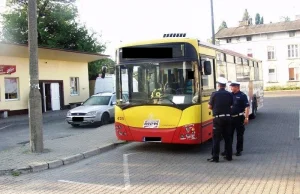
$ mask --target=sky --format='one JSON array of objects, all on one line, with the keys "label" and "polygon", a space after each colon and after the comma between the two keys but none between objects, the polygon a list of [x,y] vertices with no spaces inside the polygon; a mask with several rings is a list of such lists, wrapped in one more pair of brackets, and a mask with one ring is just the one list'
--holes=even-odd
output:
[{"label": "sky", "polygon": [[[196,38],[205,41],[210,38],[212,33],[211,28],[211,21],[210,0],[130,0],[77,0],[80,22],[85,24],[88,28],[97,32],[102,35],[99,41],[107,43],[107,47],[105,54],[111,55],[113,60],[115,48],[119,46],[121,41],[123,43],[145,39],[162,38],[164,33],[186,33],[187,37]],[[228,27],[236,27],[242,18],[245,9],[247,9],[254,22],[256,13],[260,13],[264,18],[264,23],[278,22],[282,16],[288,16],[294,21],[295,15],[300,14],[300,0],[281,0],[276,2],[273,0],[214,0],[215,33],[217,32],[222,20],[226,21]],[[0,0],[0,12],[5,2],[5,0]]]}]

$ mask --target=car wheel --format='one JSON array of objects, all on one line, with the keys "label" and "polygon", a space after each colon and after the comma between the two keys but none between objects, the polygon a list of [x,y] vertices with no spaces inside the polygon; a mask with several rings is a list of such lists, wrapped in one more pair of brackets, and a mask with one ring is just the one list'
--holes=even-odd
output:
[{"label": "car wheel", "polygon": [[109,123],[109,118],[110,120],[109,115],[108,113],[103,113],[102,117],[101,118],[101,124],[104,125],[105,125]]},{"label": "car wheel", "polygon": [[73,128],[74,127],[79,127],[81,125],[77,124],[71,124]]}]

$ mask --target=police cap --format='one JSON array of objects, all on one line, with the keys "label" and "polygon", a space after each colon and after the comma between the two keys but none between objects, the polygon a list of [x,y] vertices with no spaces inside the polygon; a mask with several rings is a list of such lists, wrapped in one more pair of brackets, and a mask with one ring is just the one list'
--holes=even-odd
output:
[{"label": "police cap", "polygon": [[227,80],[227,79],[223,77],[219,77],[217,80],[217,83],[221,84],[226,85],[228,81]]},{"label": "police cap", "polygon": [[240,83],[236,81],[232,81],[230,85],[231,86],[240,86]]}]

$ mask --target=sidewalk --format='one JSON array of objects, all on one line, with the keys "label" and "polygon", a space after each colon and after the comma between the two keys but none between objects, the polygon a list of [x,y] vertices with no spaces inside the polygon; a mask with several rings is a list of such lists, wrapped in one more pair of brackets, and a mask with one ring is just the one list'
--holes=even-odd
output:
[{"label": "sidewalk", "polygon": [[278,91],[264,91],[264,96],[267,97],[279,97],[283,96],[281,97],[292,96],[300,96],[300,90],[282,90]]},{"label": "sidewalk", "polygon": [[[112,149],[122,142],[117,140],[115,134],[114,125],[112,124],[99,127],[92,131],[88,130],[83,133],[63,138],[48,140],[44,140],[44,153],[40,154],[35,154],[30,152],[29,144],[22,145],[15,147],[11,149],[0,152],[0,175],[10,174],[14,171],[18,171],[15,173],[24,173],[33,172],[54,168],[81,160],[101,153],[102,152]],[[83,128],[79,130],[85,130]]]},{"label": "sidewalk", "polygon": [[[28,114],[23,114],[25,115],[20,115],[10,116],[6,118],[0,118],[0,125],[4,125],[20,123],[28,123],[29,121]],[[64,109],[66,110],[51,111],[43,113],[43,123],[48,122],[50,122],[54,120],[59,119],[66,117],[66,115],[69,110],[70,109]]]}]

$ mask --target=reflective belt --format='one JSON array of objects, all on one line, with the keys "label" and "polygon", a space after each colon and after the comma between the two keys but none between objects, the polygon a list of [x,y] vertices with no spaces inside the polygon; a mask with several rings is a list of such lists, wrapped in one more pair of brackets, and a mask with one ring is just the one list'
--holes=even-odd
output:
[{"label": "reflective belt", "polygon": [[222,114],[220,115],[216,115],[215,118],[221,117],[225,117],[228,116],[229,118],[230,114]]},{"label": "reflective belt", "polygon": [[238,113],[240,114],[232,115],[231,116],[231,117],[235,117],[242,116],[245,114],[243,113]]}]

